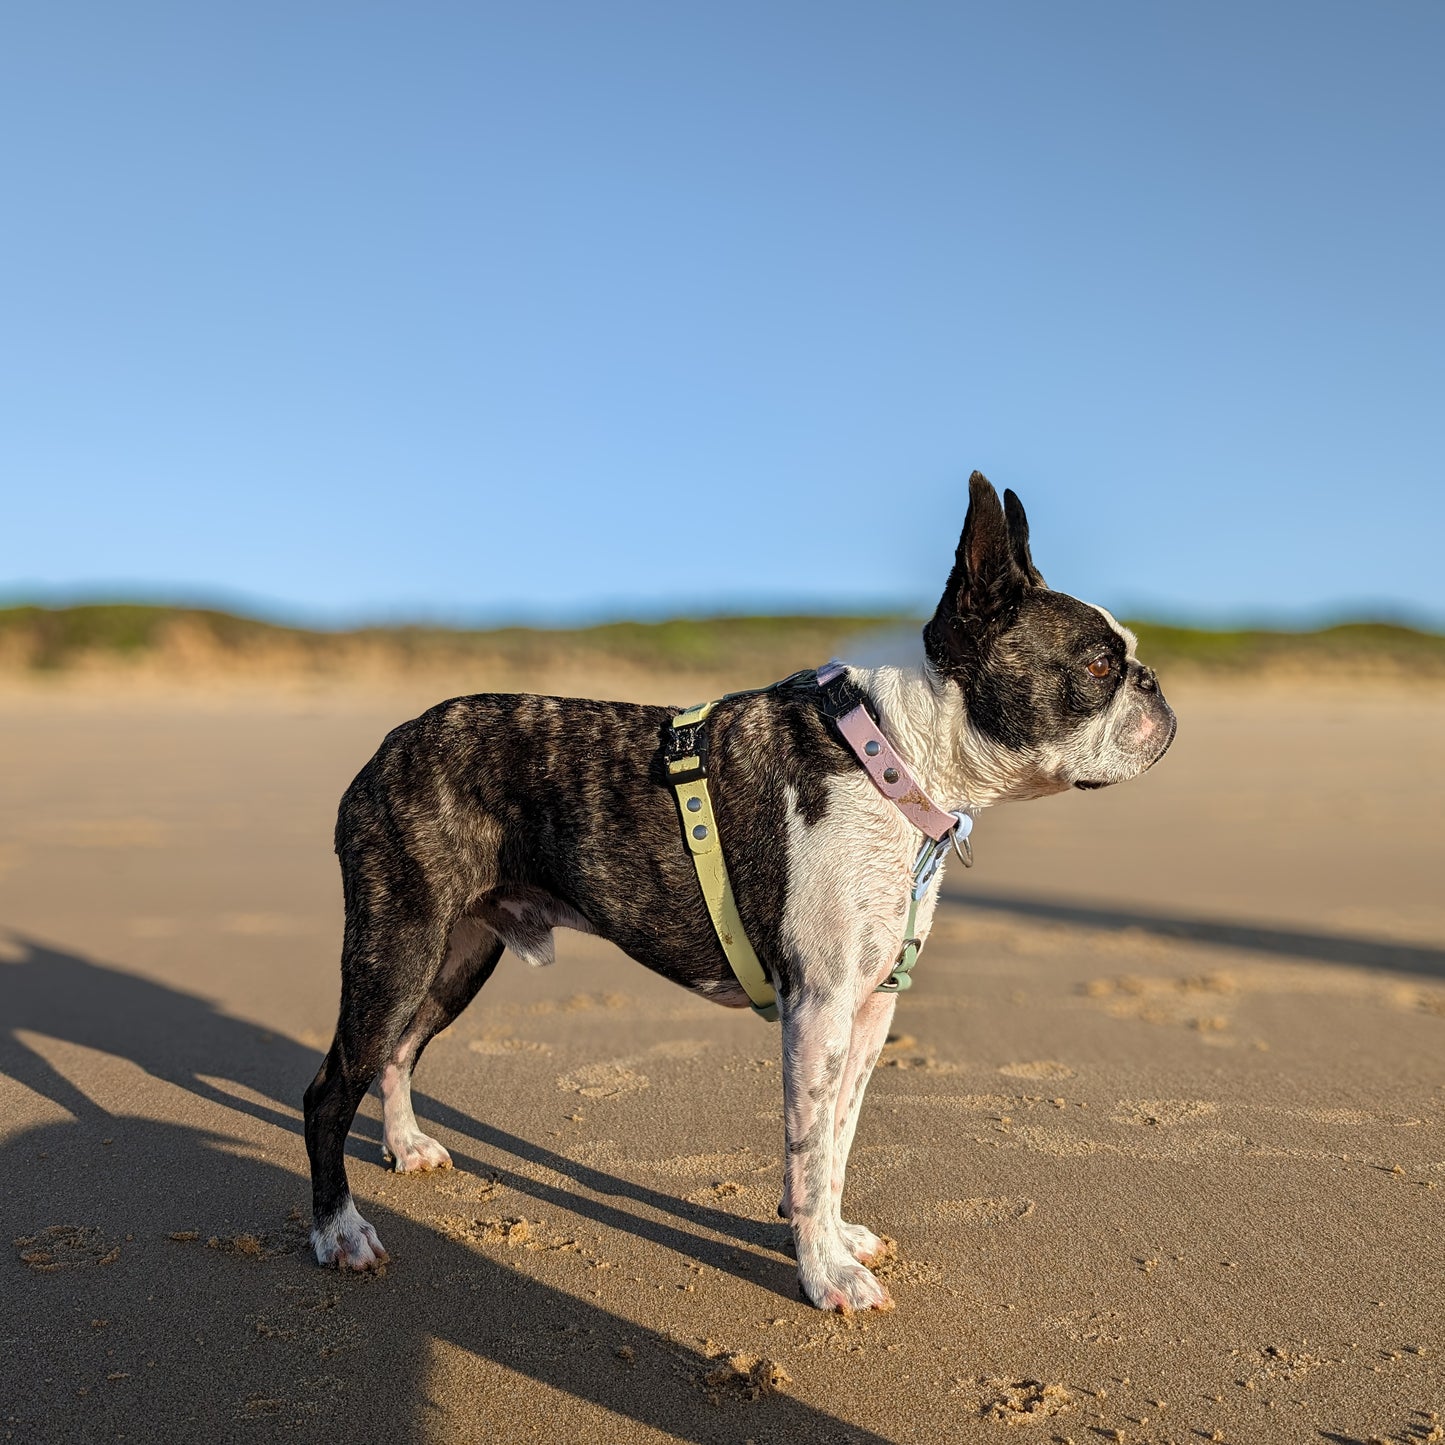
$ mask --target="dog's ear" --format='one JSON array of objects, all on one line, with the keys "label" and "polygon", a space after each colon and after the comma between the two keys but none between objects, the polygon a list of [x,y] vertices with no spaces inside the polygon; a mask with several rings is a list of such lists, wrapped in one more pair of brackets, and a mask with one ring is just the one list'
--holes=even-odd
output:
[{"label": "dog's ear", "polygon": [[[995,489],[980,472],[974,471],[969,480],[970,502],[953,566],[937,609],[924,631],[925,649],[934,664],[945,668],[968,663],[986,628],[1016,604],[1031,579],[1017,559],[1008,519]],[[1023,550],[1027,554],[1027,539],[1025,522]]]},{"label": "dog's ear", "polygon": [[1022,502],[1011,489],[1006,489],[1004,495],[1004,505],[1010,548],[1015,561],[1031,585],[1043,588],[1048,586],[1033,562],[1030,550],[1028,521]]}]

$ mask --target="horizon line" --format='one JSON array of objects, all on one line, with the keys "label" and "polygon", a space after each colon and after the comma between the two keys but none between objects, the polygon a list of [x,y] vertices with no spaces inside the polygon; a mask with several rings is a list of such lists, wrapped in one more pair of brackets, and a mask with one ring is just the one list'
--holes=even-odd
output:
[{"label": "horizon line", "polygon": [[[628,610],[601,605],[597,610],[568,616],[534,610],[474,617],[396,613],[385,616],[357,614],[349,618],[326,617],[303,609],[270,605],[262,599],[187,593],[141,596],[83,589],[42,596],[0,592],[0,613],[30,608],[58,613],[88,606],[207,612],[297,631],[323,633],[424,630],[461,633],[486,633],[513,630],[548,632],[584,631],[613,626],[653,626],[759,620],[848,620],[900,626],[925,623],[927,615],[904,602],[871,604],[865,601],[778,599],[775,607],[762,598],[755,607],[718,605],[636,606]],[[1122,619],[1139,625],[1206,633],[1260,632],[1309,633],[1350,626],[1386,626],[1445,636],[1445,620],[1400,605],[1363,603],[1309,608],[1290,613],[1264,607],[1256,612],[1232,611],[1211,616],[1144,607],[1122,607]]]}]

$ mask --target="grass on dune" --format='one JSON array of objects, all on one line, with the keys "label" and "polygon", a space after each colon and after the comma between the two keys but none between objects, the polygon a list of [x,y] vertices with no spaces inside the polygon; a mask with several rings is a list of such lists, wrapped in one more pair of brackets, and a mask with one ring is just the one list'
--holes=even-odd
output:
[{"label": "grass on dune", "polygon": [[[870,632],[901,631],[920,622],[900,615],[748,616],[609,623],[580,628],[505,627],[485,631],[402,625],[325,632],[285,626],[212,609],[122,603],[48,607],[29,605],[0,608],[0,662],[33,671],[60,671],[91,658],[162,658],[183,666],[187,657],[223,667],[227,661],[272,661],[324,671],[341,668],[361,654],[412,669],[482,657],[520,667],[563,658],[702,672],[774,666],[781,672],[822,660],[849,641]],[[1140,636],[1140,654],[1156,667],[1256,670],[1279,666],[1333,669],[1359,663],[1434,674],[1445,672],[1445,636],[1390,623],[1355,622],[1308,631],[1198,629],[1140,621],[1130,623]]]},{"label": "grass on dune", "polygon": [[575,629],[518,627],[472,630],[422,626],[369,627],[339,631],[318,631],[279,625],[211,609],[135,604],[91,604],[56,608],[22,606],[0,609],[0,657],[34,670],[57,671],[96,655],[139,658],[201,648],[213,662],[257,656],[285,657],[320,667],[361,652],[389,657],[405,667],[452,662],[474,656],[523,664],[570,656],[621,661],[639,666],[710,671],[739,661],[796,654],[806,659],[825,659],[840,640],[905,620],[894,616],[768,616],[609,623]]}]

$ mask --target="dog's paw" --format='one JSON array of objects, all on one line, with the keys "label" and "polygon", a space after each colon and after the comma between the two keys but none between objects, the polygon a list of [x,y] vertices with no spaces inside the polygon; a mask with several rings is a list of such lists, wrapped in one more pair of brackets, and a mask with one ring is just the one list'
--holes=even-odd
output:
[{"label": "dog's paw", "polygon": [[804,1295],[818,1308],[847,1314],[870,1309],[889,1311],[895,1306],[886,1289],[869,1270],[851,1259],[841,1259],[812,1268],[800,1267],[799,1278]]},{"label": "dog's paw", "polygon": [[383,1158],[396,1173],[408,1173],[453,1168],[451,1156],[442,1144],[419,1131],[414,1130],[405,1134],[387,1135],[382,1146]]},{"label": "dog's paw", "polygon": [[873,1266],[896,1256],[896,1244],[892,1239],[878,1236],[864,1226],[842,1222],[840,1226],[840,1234],[844,1245],[855,1260],[864,1266]]},{"label": "dog's paw", "polygon": [[318,1263],[324,1266],[335,1266],[342,1270],[378,1271],[385,1265],[389,1257],[373,1227],[359,1215],[350,1197],[326,1225],[313,1227],[311,1241]]}]

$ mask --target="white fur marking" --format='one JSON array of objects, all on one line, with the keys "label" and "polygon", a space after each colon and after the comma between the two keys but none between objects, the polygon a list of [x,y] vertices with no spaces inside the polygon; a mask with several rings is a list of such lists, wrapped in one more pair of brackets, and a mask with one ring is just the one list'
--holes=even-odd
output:
[{"label": "white fur marking", "polygon": [[1129,629],[1122,624],[1106,609],[1096,604],[1086,603],[1103,617],[1126,644],[1128,660],[1136,660],[1136,653],[1138,642],[1136,635]]},{"label": "white fur marking", "polygon": [[383,1102],[383,1156],[391,1161],[395,1173],[408,1173],[452,1168],[452,1159],[444,1146],[420,1130],[412,1110],[409,1069],[395,1062],[388,1062],[382,1072],[381,1087]]},{"label": "white fur marking", "polygon": [[340,1268],[361,1271],[377,1270],[386,1263],[388,1256],[373,1227],[362,1218],[356,1208],[352,1197],[348,1194],[344,1203],[327,1223],[313,1226],[311,1240],[318,1262],[324,1266],[335,1264]]}]

